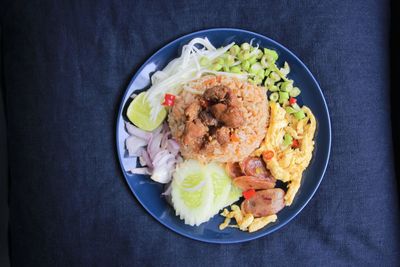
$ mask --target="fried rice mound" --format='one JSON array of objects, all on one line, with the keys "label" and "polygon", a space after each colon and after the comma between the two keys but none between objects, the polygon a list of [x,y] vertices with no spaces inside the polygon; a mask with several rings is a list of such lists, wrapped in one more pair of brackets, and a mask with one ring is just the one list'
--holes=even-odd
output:
[{"label": "fried rice mound", "polygon": [[260,144],[265,136],[269,117],[268,99],[264,88],[240,80],[232,77],[208,75],[183,85],[181,92],[176,98],[174,106],[169,110],[168,123],[173,137],[180,145],[180,152],[185,159],[196,159],[205,163],[212,161],[223,162],[238,162],[250,155]]}]

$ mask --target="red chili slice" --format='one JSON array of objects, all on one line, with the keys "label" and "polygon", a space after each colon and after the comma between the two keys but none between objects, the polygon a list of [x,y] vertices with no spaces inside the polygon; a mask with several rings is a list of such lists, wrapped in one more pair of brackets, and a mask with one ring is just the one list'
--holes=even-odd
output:
[{"label": "red chili slice", "polygon": [[294,148],[298,148],[299,146],[299,141],[297,139],[293,139],[292,146]]},{"label": "red chili slice", "polygon": [[175,99],[175,95],[169,94],[165,94],[164,101],[162,104],[162,105],[167,106],[173,106],[174,104]]},{"label": "red chili slice", "polygon": [[243,192],[243,195],[245,199],[249,199],[255,195],[256,193],[257,192],[253,189],[249,189],[249,190]]}]

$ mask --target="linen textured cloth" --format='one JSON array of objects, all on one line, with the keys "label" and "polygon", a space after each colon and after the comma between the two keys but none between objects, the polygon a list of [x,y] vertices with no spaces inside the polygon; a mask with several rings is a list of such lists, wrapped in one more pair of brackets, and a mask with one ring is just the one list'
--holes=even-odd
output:
[{"label": "linen textured cloth", "polygon": [[[386,266],[398,266],[400,257],[399,209],[390,121],[389,1],[208,1],[15,1],[2,2],[2,60],[3,93],[7,124],[10,195],[10,254],[12,266],[173,266]],[[208,244],[192,240],[168,230],[149,215],[134,198],[123,177],[116,157],[115,132],[117,113],[123,93],[134,73],[146,59],[162,46],[180,36],[198,30],[216,27],[242,28],[262,34],[280,42],[300,57],[319,81],[330,110],[333,138],[330,162],[324,179],[317,193],[307,206],[294,220],[277,232],[251,242],[231,245]]]}]

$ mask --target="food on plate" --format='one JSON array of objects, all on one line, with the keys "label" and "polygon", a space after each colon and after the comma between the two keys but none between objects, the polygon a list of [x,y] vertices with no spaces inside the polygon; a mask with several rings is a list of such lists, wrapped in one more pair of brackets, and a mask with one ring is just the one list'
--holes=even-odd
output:
[{"label": "food on plate", "polygon": [[157,116],[154,120],[149,120],[150,112],[151,112],[151,108],[147,99],[146,92],[142,92],[134,98],[128,107],[127,112],[127,116],[131,122],[141,129],[147,131],[152,131],[156,129],[165,119],[167,115],[166,109],[161,109]]},{"label": "food on plate", "polygon": [[170,61],[166,67],[152,74],[150,89],[134,96],[127,109],[126,131],[129,135],[125,141],[127,156],[136,165],[128,170],[134,174],[149,175],[152,180],[164,184],[166,189],[163,194],[186,225],[197,226],[208,221],[220,212],[225,219],[219,226],[220,230],[236,228],[242,231],[255,232],[276,221],[281,210],[292,204],[301,185],[302,175],[312,158],[316,120],[310,108],[300,105],[298,99],[301,91],[288,76],[291,67],[285,61],[282,68],[278,67],[279,54],[274,50],[253,45],[254,40],[239,45],[234,43],[216,49],[207,38],[195,38],[182,48],[181,56]]},{"label": "food on plate", "polygon": [[[247,231],[251,233],[261,229],[267,225],[267,224],[275,222],[277,219],[277,215],[275,214],[262,217],[256,218],[250,213],[245,213],[236,205],[231,205],[231,211],[225,208],[220,215],[226,218],[225,219],[224,222],[220,224],[219,229],[223,230],[228,227],[238,228],[242,231]],[[235,219],[236,224],[230,224],[232,219]]]},{"label": "food on plate", "polygon": [[[285,204],[290,206],[300,186],[303,171],[307,168],[311,160],[314,143],[313,139],[316,128],[316,121],[314,116],[309,108],[305,106],[298,110],[306,114],[303,118],[299,120],[294,116],[276,103],[271,103],[271,118],[265,139],[260,147],[254,154],[260,156],[268,156],[265,151],[276,155],[270,158],[265,158],[266,164],[272,175],[281,181],[289,183],[285,198]],[[285,142],[287,136],[291,136],[291,140],[287,145]]]},{"label": "food on plate", "polygon": [[223,167],[216,163],[212,163],[205,165],[195,160],[187,160],[178,165],[175,171],[171,189],[172,203],[178,216],[185,221],[186,224],[193,225],[198,225],[207,221],[216,214],[220,209],[237,201],[241,195],[241,191],[236,189],[232,184],[230,178],[226,173]]},{"label": "food on plate", "polygon": [[279,212],[284,206],[284,200],[285,192],[280,188],[273,188],[271,189],[261,190],[256,192],[254,196],[248,199],[246,199],[242,202],[241,207],[243,213],[247,214],[251,214],[255,217],[262,217],[275,214]]},{"label": "food on plate", "polygon": [[269,177],[263,178],[265,177],[247,176],[241,176],[233,179],[233,183],[244,191],[252,189],[257,190],[274,188],[275,186],[275,180],[273,177]]},{"label": "food on plate", "polygon": [[190,91],[183,89],[181,94],[175,98],[175,105],[169,110],[168,121],[173,137],[181,145],[180,152],[184,158],[190,158],[205,162],[217,161],[222,162],[237,162],[242,160],[256,149],[264,138],[266,133],[266,126],[268,122],[268,103],[265,90],[245,81],[241,81],[236,78],[221,76],[208,75],[183,85],[186,89],[190,87]]}]

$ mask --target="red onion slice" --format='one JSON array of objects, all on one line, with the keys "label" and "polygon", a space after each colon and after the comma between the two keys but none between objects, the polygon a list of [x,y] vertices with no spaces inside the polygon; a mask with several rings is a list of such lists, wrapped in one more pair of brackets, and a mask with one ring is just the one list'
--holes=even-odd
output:
[{"label": "red onion slice", "polygon": [[151,175],[151,179],[160,183],[168,183],[171,181],[173,172],[177,163],[182,161],[182,159],[179,155],[179,145],[176,141],[172,139],[171,133],[167,123],[163,123],[160,127],[151,132],[147,132],[140,129],[129,123],[126,123],[127,132],[131,135],[126,140],[126,147],[130,156],[138,156],[142,168],[133,168],[129,171],[136,174],[147,174]]},{"label": "red onion slice", "polygon": [[130,169],[130,172],[133,174],[140,174],[149,175],[150,173],[148,169],[149,168],[143,167],[141,168],[136,168]]},{"label": "red onion slice", "polygon": [[166,186],[164,187],[165,191],[160,195],[167,196],[171,195],[172,187],[172,183],[168,183],[170,184],[166,184]]},{"label": "red onion slice", "polygon": [[150,156],[150,157],[154,162],[155,155],[159,152],[161,151],[160,145],[162,137],[164,137],[160,134],[156,134],[158,135],[154,135],[151,137],[147,147],[147,151]]},{"label": "red onion slice", "polygon": [[180,148],[179,144],[178,143],[178,142],[173,139],[169,139],[167,142],[167,149],[169,152],[175,156],[177,156],[179,152]]},{"label": "red onion slice", "polygon": [[144,140],[149,141],[150,138],[152,134],[149,132],[147,132],[138,128],[130,123],[126,122],[125,124],[127,132],[131,135],[134,136],[138,137]]},{"label": "red onion slice", "polygon": [[136,157],[141,155],[141,151],[143,148],[143,147],[147,145],[147,142],[144,140],[136,136],[132,136],[134,135],[130,136],[125,140],[126,149],[128,150],[128,154],[130,157],[135,156],[137,156]]},{"label": "red onion slice", "polygon": [[141,155],[139,159],[142,166],[146,166],[150,168],[151,169],[155,168],[154,167],[151,159],[147,151],[148,150],[143,149]]}]

